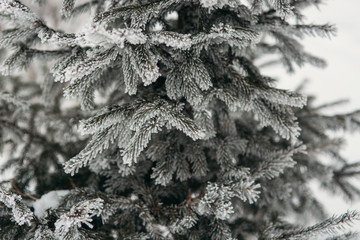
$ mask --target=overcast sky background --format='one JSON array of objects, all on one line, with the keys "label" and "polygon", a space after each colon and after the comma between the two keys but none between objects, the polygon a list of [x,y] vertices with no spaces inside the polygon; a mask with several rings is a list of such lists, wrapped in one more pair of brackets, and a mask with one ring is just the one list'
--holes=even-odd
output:
[{"label": "overcast sky background", "polygon": [[[295,89],[304,79],[308,79],[305,89],[306,94],[315,95],[319,104],[333,101],[341,99],[350,99],[349,103],[336,108],[331,108],[331,113],[342,113],[360,108],[360,19],[359,14],[360,4],[360,0],[328,0],[326,4],[321,5],[319,9],[313,7],[306,10],[305,14],[308,20],[307,23],[312,23],[321,24],[328,23],[335,24],[337,28],[337,36],[330,39],[326,38],[315,38],[309,37],[302,41],[307,51],[316,56],[324,58],[327,62],[328,66],[324,69],[320,69],[307,65],[298,70],[293,74],[289,75],[282,69],[267,69],[263,72],[279,79],[278,87],[286,89]],[[360,210],[360,201],[356,201],[352,203],[345,203],[340,196],[334,196],[320,189],[317,192],[319,198],[326,206],[329,213],[334,214],[341,214],[349,209],[353,210],[357,209]],[[360,132],[351,134],[347,133],[339,133],[346,139],[347,145],[342,151],[343,155],[348,159],[352,161],[360,161]],[[360,223],[356,223],[352,229],[360,231]],[[360,177],[357,182],[360,186]]]},{"label": "overcast sky background", "polygon": [[[337,28],[337,36],[330,38],[309,37],[301,41],[307,51],[326,60],[328,65],[325,69],[318,68],[308,65],[306,65],[289,76],[283,69],[266,70],[272,75],[279,79],[278,87],[288,89],[294,89],[306,79],[308,80],[305,89],[306,94],[316,95],[316,103],[320,104],[342,99],[348,99],[349,103],[331,109],[331,113],[343,113],[360,109],[360,19],[359,14],[360,4],[360,0],[328,0],[326,4],[321,5],[319,9],[313,7],[304,12],[308,19],[308,23],[321,24],[327,23],[334,24]],[[360,161],[360,131],[359,133],[349,134],[346,135],[347,145],[343,152],[346,157],[353,161]]]}]

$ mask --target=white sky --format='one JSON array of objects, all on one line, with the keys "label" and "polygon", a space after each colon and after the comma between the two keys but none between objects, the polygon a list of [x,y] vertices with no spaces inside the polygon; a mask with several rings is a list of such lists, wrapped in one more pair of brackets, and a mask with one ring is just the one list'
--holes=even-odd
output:
[{"label": "white sky", "polygon": [[[304,79],[309,79],[304,92],[315,95],[319,104],[333,101],[341,99],[350,99],[349,103],[333,109],[333,113],[337,112],[340,113],[360,109],[360,19],[359,14],[360,4],[360,0],[328,0],[326,4],[322,5],[319,10],[313,7],[308,9],[305,13],[308,19],[308,23],[322,24],[327,23],[335,24],[338,30],[337,36],[330,39],[326,38],[308,38],[303,41],[306,50],[314,55],[324,58],[328,64],[327,68],[323,69],[319,69],[308,65],[298,70],[295,74],[287,75],[283,69],[267,69],[265,73],[280,79],[278,87],[288,89],[293,89],[301,83]],[[353,210],[357,209],[360,210],[360,201],[356,201],[352,203],[345,203],[340,196],[334,196],[320,190],[317,195],[326,206],[329,213],[339,214],[345,212],[349,209]],[[343,135],[346,139],[347,145],[342,152],[345,157],[351,161],[360,161],[360,132],[350,134],[348,133]],[[360,222],[354,226],[354,230],[360,231]],[[358,183],[360,186],[360,177]]]},{"label": "white sky", "polygon": [[338,30],[337,36],[330,39],[326,38],[312,37],[308,37],[302,41],[306,50],[316,56],[324,58],[328,64],[327,68],[323,69],[318,68],[307,65],[297,70],[295,74],[288,75],[283,71],[277,69],[271,73],[280,79],[279,86],[282,88],[292,89],[301,83],[303,79],[309,79],[306,89],[308,93],[314,94],[318,97],[318,102],[327,102],[339,99],[349,98],[351,102],[344,110],[356,109],[360,107],[360,95],[358,91],[360,76],[360,22],[358,10],[360,9],[360,0],[327,0],[328,4],[323,4],[319,10],[314,7],[308,9],[305,13],[308,19],[308,23],[321,24],[328,23],[335,24]]}]

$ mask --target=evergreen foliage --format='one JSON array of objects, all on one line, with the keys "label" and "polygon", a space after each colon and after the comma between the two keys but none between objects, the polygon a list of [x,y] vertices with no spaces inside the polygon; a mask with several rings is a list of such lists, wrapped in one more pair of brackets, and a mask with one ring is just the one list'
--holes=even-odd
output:
[{"label": "evergreen foliage", "polygon": [[263,75],[257,60],[267,56],[276,56],[276,61],[268,64],[281,63],[291,73],[296,66],[307,64],[323,67],[325,62],[305,51],[300,41],[306,36],[331,37],[336,31],[332,25],[307,24],[302,13],[303,9],[321,4],[320,0],[63,0],[61,6],[54,6],[54,1],[40,0],[0,0],[0,87],[0,145],[3,163],[1,173],[11,171],[14,177],[0,183],[0,239],[72,239],[214,239],[356,239],[358,234],[345,231],[347,225],[360,217],[359,212],[351,211],[338,216],[328,216],[309,187],[310,181],[318,181],[325,189],[353,200],[360,196],[360,191],[351,179],[360,174],[360,163],[349,163],[338,153],[343,141],[334,137],[333,132],[340,130],[356,131],[360,129],[360,111],[339,115],[324,115],[321,111],[342,101],[315,107],[312,97],[305,97],[299,89],[293,92],[276,88],[275,79]]}]

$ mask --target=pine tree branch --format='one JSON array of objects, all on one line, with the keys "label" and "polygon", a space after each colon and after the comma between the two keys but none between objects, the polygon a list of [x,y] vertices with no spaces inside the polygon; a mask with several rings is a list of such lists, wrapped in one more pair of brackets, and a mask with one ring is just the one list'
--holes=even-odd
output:
[{"label": "pine tree branch", "polygon": [[334,216],[320,223],[303,229],[295,230],[292,232],[282,234],[282,235],[275,238],[273,239],[303,239],[306,237],[313,237],[323,233],[328,234],[332,234],[350,225],[353,221],[357,221],[360,220],[358,211],[352,211],[346,213],[339,216]]}]

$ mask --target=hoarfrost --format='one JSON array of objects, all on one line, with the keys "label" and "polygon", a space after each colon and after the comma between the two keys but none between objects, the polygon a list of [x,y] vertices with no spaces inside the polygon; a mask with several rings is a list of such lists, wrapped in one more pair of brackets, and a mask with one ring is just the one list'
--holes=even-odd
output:
[{"label": "hoarfrost", "polygon": [[28,224],[29,226],[31,225],[31,221],[33,218],[33,214],[30,210],[25,204],[20,201],[22,200],[21,196],[11,193],[4,191],[1,187],[0,190],[0,200],[4,205],[12,210],[12,215],[14,220],[20,225]]}]

